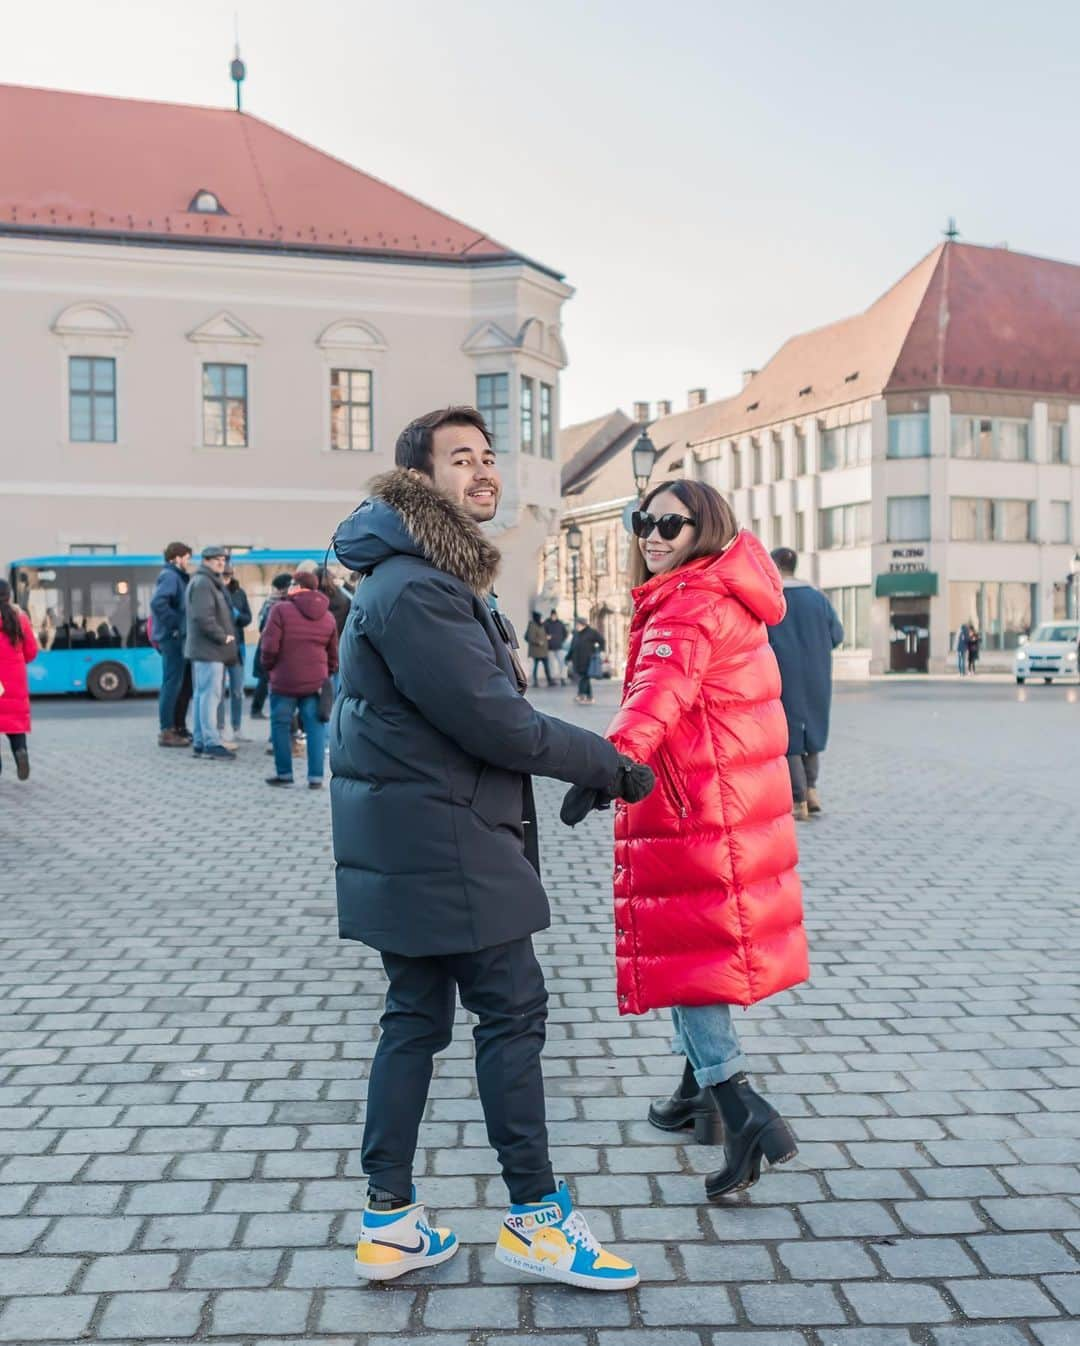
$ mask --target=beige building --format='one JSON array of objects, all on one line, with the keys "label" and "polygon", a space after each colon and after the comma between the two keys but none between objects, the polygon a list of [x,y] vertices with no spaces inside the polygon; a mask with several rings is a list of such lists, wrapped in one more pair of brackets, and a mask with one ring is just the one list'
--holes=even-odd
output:
[{"label": "beige building", "polygon": [[506,490],[494,533],[505,557],[500,593],[509,611],[524,612],[532,595],[537,556],[559,510],[558,419],[562,305],[572,292],[558,274],[247,114],[0,86],[0,119],[20,132],[0,143],[0,368],[4,371],[6,415],[0,436],[1,564],[30,555],[84,551],[157,552],[167,540],[323,551],[336,525],[362,498],[369,478],[392,465],[395,435],[414,414],[451,402],[478,404],[494,429]]},{"label": "beige building", "polygon": [[[946,670],[954,666],[955,633],[965,621],[982,634],[982,667],[1012,669],[1012,651],[1035,623],[1075,611],[1080,483],[1080,266],[949,241],[934,250],[864,313],[792,339],[759,371],[748,371],[739,395],[654,420],[649,433],[662,455],[652,480],[679,473],[708,481],[730,498],[739,520],[771,548],[788,545],[801,554],[800,573],[827,591],[845,625],[845,644],[835,659],[839,675]],[[618,594],[626,584],[616,571],[624,544],[617,538],[621,514],[635,494],[627,447],[611,459],[564,476],[564,519],[587,528],[584,565],[593,560]]]}]

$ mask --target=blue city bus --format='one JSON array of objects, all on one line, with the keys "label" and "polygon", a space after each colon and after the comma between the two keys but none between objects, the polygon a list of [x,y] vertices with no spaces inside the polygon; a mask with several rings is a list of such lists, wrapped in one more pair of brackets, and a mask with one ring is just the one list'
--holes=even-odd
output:
[{"label": "blue city bus", "polygon": [[[161,686],[161,658],[148,639],[147,628],[152,591],[163,562],[160,555],[108,555],[39,556],[15,560],[9,569],[14,597],[30,618],[42,652],[27,669],[31,695],[87,692],[99,700],[119,700],[133,692],[154,692]],[[275,575],[293,570],[306,559],[322,564],[325,550],[251,550],[232,554],[237,579],[248,595],[254,620],[246,635],[247,685],[252,687],[251,664],[258,632],[254,624]]]}]

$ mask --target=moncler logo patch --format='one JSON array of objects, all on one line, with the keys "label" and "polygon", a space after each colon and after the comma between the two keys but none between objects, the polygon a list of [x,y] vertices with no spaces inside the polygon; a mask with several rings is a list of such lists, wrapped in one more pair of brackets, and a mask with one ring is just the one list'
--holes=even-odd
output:
[{"label": "moncler logo patch", "polygon": [[663,658],[671,657],[673,650],[669,644],[663,643],[656,648],[656,653],[658,657]]}]

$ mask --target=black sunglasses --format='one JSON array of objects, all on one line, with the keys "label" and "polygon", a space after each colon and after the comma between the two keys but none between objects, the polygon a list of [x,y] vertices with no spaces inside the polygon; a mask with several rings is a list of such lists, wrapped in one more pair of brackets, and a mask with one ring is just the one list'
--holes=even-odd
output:
[{"label": "black sunglasses", "polygon": [[678,536],[684,526],[698,526],[695,519],[674,513],[666,514],[658,518],[647,512],[635,511],[630,518],[633,534],[639,538],[648,538],[655,528],[663,540],[672,541]]}]

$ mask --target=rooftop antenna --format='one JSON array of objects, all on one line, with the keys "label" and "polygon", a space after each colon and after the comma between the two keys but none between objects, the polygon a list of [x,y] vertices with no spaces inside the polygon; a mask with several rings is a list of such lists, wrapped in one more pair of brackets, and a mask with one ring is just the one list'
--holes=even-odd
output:
[{"label": "rooftop antenna", "polygon": [[949,217],[947,227],[943,235],[951,242],[955,242],[959,236],[959,231],[954,217]]},{"label": "rooftop antenna", "polygon": [[235,40],[234,57],[230,65],[230,77],[235,82],[236,96],[236,109],[239,113],[242,109],[241,87],[246,75],[246,67],[240,56],[240,50],[238,28],[238,16],[234,11],[234,34]]}]

